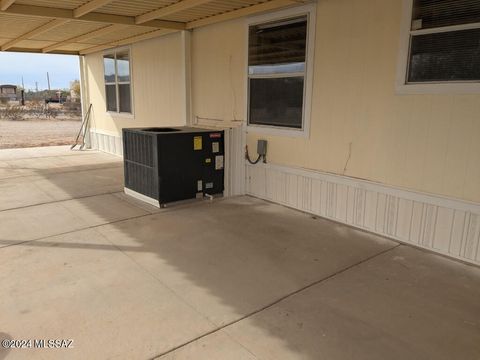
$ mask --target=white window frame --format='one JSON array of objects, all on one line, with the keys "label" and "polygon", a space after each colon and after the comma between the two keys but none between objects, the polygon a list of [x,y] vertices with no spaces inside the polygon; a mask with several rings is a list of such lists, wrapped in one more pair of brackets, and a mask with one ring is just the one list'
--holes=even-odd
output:
[{"label": "white window frame", "polygon": [[[132,62],[132,51],[131,46],[126,46],[105,50],[102,55],[102,65],[104,70],[104,74],[103,78],[104,84],[103,88],[105,101],[105,107],[107,114],[116,117],[133,118],[135,117],[134,102],[133,74],[132,69],[133,69]],[[106,85],[105,78],[104,55],[115,55],[115,77],[116,95],[117,107],[118,111],[107,110]],[[129,54],[129,60],[130,82],[122,82],[118,82],[117,77],[118,75],[116,57],[116,53],[121,52],[126,50]],[[118,85],[125,84],[128,83],[130,84],[130,90],[131,112],[120,112],[119,92]],[[107,83],[111,85],[114,83]]]},{"label": "white window frame", "polygon": [[396,87],[397,94],[475,94],[480,93],[480,81],[472,81],[415,83],[407,83],[407,79],[410,56],[410,41],[411,35],[415,35],[428,34],[460,30],[480,28],[480,23],[469,24],[448,26],[428,29],[415,30],[411,30],[414,0],[403,0],[403,10],[400,39],[400,47],[397,64]]},{"label": "white window frame", "polygon": [[[247,18],[246,25],[246,51],[247,57],[245,73],[246,77],[245,97],[246,101],[247,132],[278,136],[308,138],[310,133],[311,113],[312,96],[314,72],[314,51],[316,18],[316,4],[312,3],[307,5],[300,6]],[[249,27],[255,25],[298,17],[307,15],[306,65],[304,75],[304,92],[302,118],[302,128],[300,129],[282,127],[270,125],[265,125],[249,124],[249,77],[248,67],[249,41]],[[279,74],[274,77],[282,77]]]}]

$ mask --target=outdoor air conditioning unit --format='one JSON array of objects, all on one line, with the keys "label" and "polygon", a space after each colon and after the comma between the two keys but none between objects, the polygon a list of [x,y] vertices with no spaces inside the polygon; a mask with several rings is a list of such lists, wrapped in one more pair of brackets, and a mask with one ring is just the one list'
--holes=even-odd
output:
[{"label": "outdoor air conditioning unit", "polygon": [[194,198],[202,198],[206,195],[222,194],[224,189],[224,131],[184,127],[172,127],[170,128],[145,128],[123,129],[125,193],[159,207],[163,206],[167,203]]}]

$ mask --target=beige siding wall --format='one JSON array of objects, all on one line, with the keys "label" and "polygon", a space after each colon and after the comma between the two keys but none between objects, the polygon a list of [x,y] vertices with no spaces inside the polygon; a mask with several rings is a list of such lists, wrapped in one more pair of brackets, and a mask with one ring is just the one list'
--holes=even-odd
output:
[{"label": "beige siding wall", "polygon": [[[398,95],[394,92],[402,9],[402,0],[318,0],[315,52],[315,66],[310,139],[304,139],[248,134],[250,149],[254,149],[257,138],[266,138],[269,142],[269,161],[273,163],[319,170],[361,178],[401,187],[480,202],[480,95]],[[231,118],[234,104],[237,116],[245,119],[245,52],[246,30],[241,20],[196,30],[193,35],[193,113],[203,117]]]},{"label": "beige siding wall", "polygon": [[245,20],[241,19],[194,30],[192,37],[192,106],[193,116],[210,119],[237,120],[246,120],[246,108],[245,104],[246,94],[246,51]]},{"label": "beige siding wall", "polygon": [[178,33],[134,44],[131,46],[134,111],[134,117],[128,117],[106,112],[103,70],[103,53],[90,54],[86,56],[88,82],[90,101],[93,105],[93,127],[104,132],[115,134],[120,134],[123,127],[174,125],[184,125],[184,84],[181,80],[183,76],[182,47],[181,35]]},{"label": "beige siding wall", "polygon": [[[248,143],[253,150],[258,137],[269,140],[269,161],[276,164],[306,168],[366,179],[395,186],[473,201],[480,202],[480,95],[397,95],[394,91],[400,31],[402,0],[318,0],[310,138],[291,138],[248,134]],[[136,118],[132,119],[115,119],[105,113],[101,54],[87,56],[89,84],[97,128],[116,132],[126,126],[170,125],[183,123],[181,42],[179,34],[132,45]],[[204,118],[237,120],[246,118],[246,26],[242,19],[196,29],[192,35],[192,115]]]}]

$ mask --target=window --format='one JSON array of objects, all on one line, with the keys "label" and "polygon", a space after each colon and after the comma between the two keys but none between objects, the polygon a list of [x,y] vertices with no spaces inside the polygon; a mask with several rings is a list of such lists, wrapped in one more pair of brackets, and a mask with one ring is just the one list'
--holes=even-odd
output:
[{"label": "window", "polygon": [[266,128],[300,132],[306,130],[306,121],[309,115],[308,102],[311,88],[309,64],[308,55],[312,38],[310,29],[311,15],[312,8],[303,8],[289,13],[285,11],[281,13],[254,19],[249,25],[248,32],[248,126],[256,128]]},{"label": "window", "polygon": [[474,83],[480,81],[480,1],[476,0],[408,0],[411,6],[406,8],[409,12],[408,48],[407,65],[403,69],[403,84],[409,85],[422,84],[437,84]]},{"label": "window", "polygon": [[122,113],[132,113],[130,63],[130,55],[128,49],[122,49],[104,55],[104,67],[105,89],[106,105],[107,111]]}]

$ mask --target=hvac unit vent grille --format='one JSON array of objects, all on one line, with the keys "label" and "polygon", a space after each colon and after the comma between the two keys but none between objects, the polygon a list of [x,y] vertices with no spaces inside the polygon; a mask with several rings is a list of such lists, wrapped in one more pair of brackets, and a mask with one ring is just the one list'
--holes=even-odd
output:
[{"label": "hvac unit vent grille", "polygon": [[158,170],[155,166],[155,160],[157,151],[155,138],[152,134],[123,131],[124,153],[125,187],[152,198],[158,198]]},{"label": "hvac unit vent grille", "polygon": [[145,134],[133,133],[125,133],[124,140],[126,143],[124,156],[126,160],[151,167],[153,167],[153,136]]},{"label": "hvac unit vent grille", "polygon": [[155,169],[143,166],[135,163],[127,162],[125,165],[125,187],[136,190],[144,195],[154,198],[158,197],[157,186],[155,180]]}]

